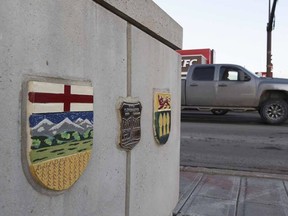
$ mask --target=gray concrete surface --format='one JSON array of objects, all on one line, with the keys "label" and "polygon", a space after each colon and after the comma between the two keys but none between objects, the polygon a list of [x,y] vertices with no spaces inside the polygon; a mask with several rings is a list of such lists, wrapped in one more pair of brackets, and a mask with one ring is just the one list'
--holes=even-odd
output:
[{"label": "gray concrete surface", "polygon": [[[2,0],[0,7],[0,99],[1,103],[0,110],[0,164],[0,216],[108,216],[139,216],[154,212],[156,216],[170,216],[178,200],[180,132],[180,108],[178,99],[180,95],[180,56],[170,46],[179,47],[182,43],[182,28],[150,0],[120,1],[106,1],[106,7],[92,0],[84,0],[18,1]],[[28,80],[39,80],[46,81],[50,79],[91,82],[94,90],[94,135],[92,155],[86,170],[76,183],[66,191],[52,195],[36,189],[26,179],[21,158],[21,149],[25,140],[21,132],[27,121],[23,113],[25,102],[23,95],[28,95],[22,88]],[[119,98],[128,96],[137,97],[142,104],[142,135],[140,143],[129,153],[119,148],[119,123],[117,102]],[[153,117],[153,88],[169,88],[172,98],[172,124],[171,137],[165,146],[160,146],[154,139],[152,115]],[[157,27],[152,28],[152,20],[158,20]]]},{"label": "gray concrete surface", "polygon": [[93,0],[96,2],[106,8],[112,10],[116,14],[126,19],[135,26],[150,35],[151,35],[161,41],[165,44],[174,49],[181,49],[182,47],[183,34],[182,33],[182,27],[174,20],[172,18],[168,19],[169,15],[164,11],[156,4],[152,0],[144,1],[139,0],[135,1],[125,0],[118,1],[112,0]]},{"label": "gray concrete surface", "polygon": [[[131,151],[131,169],[130,216],[147,216],[147,212],[153,212],[154,216],[169,214],[168,206],[174,206],[178,197],[175,197],[179,190],[178,184],[179,178],[180,136],[180,107],[178,107],[180,95],[180,73],[178,73],[180,66],[180,57],[178,63],[168,62],[164,59],[173,59],[178,57],[177,53],[170,52],[170,49],[133,26],[131,30],[132,39],[131,43],[132,51],[131,65],[132,69],[131,79],[132,81],[131,89],[132,95],[137,95],[142,104],[143,108],[142,113],[143,117],[141,121],[142,131],[140,143]],[[151,113],[153,105],[153,100],[149,97],[153,95],[153,89],[156,86],[161,89],[167,89],[172,79],[175,85],[169,87],[170,91],[174,93],[172,96],[171,104],[173,115],[171,120],[173,123],[171,127],[173,133],[169,135],[169,139],[167,143],[163,145],[155,145],[155,139],[150,132],[153,132],[153,113]],[[168,76],[167,71],[171,71]]]},{"label": "gray concrete surface", "polygon": [[247,175],[236,175],[219,173],[187,171],[182,170],[180,173],[180,198],[173,214],[175,216],[288,216],[288,203],[287,188],[288,184],[287,180],[283,180],[274,178],[269,178],[262,176],[255,177]]}]

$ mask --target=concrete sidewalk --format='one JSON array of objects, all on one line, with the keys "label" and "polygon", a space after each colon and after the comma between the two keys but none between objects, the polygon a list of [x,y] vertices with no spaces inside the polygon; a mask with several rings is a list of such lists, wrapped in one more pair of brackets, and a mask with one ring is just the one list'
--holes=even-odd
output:
[{"label": "concrete sidewalk", "polygon": [[288,194],[287,190],[288,184],[287,176],[281,179],[281,176],[277,179],[270,175],[270,177],[263,175],[258,175],[258,177],[246,175],[222,174],[199,172],[192,169],[181,169],[180,176],[180,192],[179,201],[173,213],[174,216],[288,216]]}]

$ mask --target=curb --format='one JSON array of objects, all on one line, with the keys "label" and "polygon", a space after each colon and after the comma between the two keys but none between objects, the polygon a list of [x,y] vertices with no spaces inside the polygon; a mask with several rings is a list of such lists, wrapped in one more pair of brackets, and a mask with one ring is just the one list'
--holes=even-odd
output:
[{"label": "curb", "polygon": [[281,174],[267,173],[259,172],[253,171],[255,172],[249,171],[230,170],[226,169],[217,169],[200,167],[184,166],[180,166],[180,171],[185,172],[195,172],[211,174],[226,175],[239,176],[243,177],[247,177],[266,178],[271,179],[288,180],[288,175]]}]

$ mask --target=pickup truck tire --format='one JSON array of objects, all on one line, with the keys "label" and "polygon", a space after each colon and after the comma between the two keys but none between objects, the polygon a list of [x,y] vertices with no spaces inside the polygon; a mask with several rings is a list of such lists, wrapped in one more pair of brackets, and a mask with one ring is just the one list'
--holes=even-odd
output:
[{"label": "pickup truck tire", "polygon": [[215,115],[224,115],[229,111],[227,110],[226,110],[222,109],[224,110],[220,109],[214,109],[210,111]]},{"label": "pickup truck tire", "polygon": [[266,123],[273,124],[280,124],[284,122],[288,119],[288,103],[281,99],[271,99],[264,102],[263,103],[260,108],[259,112],[261,117]]}]

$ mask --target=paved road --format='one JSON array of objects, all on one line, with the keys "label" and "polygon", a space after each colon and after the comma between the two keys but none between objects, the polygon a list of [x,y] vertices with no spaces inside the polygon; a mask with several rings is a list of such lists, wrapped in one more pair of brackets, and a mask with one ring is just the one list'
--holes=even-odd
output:
[{"label": "paved road", "polygon": [[280,126],[273,126],[264,124],[257,113],[229,113],[224,116],[216,116],[209,113],[193,112],[182,112],[181,135],[181,155],[180,157],[182,166],[204,167],[211,168],[250,171],[255,171],[260,172],[288,174],[288,122]]}]

